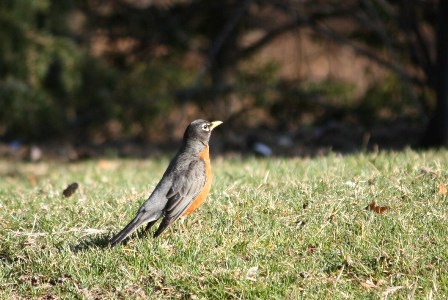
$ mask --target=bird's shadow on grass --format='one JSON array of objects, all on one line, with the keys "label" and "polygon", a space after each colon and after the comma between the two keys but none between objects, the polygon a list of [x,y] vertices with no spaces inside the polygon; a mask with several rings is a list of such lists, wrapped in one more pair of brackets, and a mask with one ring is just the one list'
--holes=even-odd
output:
[{"label": "bird's shadow on grass", "polygon": [[110,234],[108,233],[104,233],[106,234],[102,234],[93,236],[89,236],[81,239],[78,243],[71,246],[71,250],[76,253],[79,252],[85,251],[91,249],[105,249],[110,248]]},{"label": "bird's shadow on grass", "polygon": [[[72,251],[76,253],[84,251],[91,249],[107,249],[112,248],[110,244],[111,233],[105,233],[100,235],[90,236],[80,240],[77,244],[71,246]],[[131,239],[141,239],[149,236],[148,232],[144,230],[139,230],[132,235],[120,243],[125,246]]]}]

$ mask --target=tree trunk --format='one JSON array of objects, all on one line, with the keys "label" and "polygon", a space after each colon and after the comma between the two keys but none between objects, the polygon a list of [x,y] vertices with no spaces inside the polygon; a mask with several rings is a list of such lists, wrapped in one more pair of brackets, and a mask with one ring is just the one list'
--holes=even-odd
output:
[{"label": "tree trunk", "polygon": [[448,1],[444,0],[439,0],[439,13],[437,33],[437,54],[436,63],[434,68],[436,81],[433,85],[435,89],[437,100],[437,106],[434,113],[421,140],[421,146],[426,147],[431,147],[448,146],[448,20]]}]

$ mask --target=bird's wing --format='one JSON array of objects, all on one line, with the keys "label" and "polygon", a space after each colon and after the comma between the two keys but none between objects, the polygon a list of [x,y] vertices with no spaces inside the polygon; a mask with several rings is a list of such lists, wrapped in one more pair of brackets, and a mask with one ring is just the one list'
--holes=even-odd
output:
[{"label": "bird's wing", "polygon": [[164,218],[155,234],[156,237],[185,212],[193,201],[199,194],[203,188],[206,182],[205,162],[202,159],[198,158],[191,162],[186,169],[181,172],[177,173],[166,196],[168,200],[167,204],[164,210]]}]

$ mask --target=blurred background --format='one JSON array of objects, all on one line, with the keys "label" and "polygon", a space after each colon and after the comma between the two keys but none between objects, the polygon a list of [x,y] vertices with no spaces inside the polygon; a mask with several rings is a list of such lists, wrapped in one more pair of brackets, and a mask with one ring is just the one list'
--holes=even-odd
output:
[{"label": "blurred background", "polygon": [[73,160],[111,153],[121,156],[144,156],[176,149],[186,125],[196,118],[225,121],[213,135],[214,152],[239,152],[263,155],[312,155],[334,151],[345,153],[376,149],[401,149],[408,146],[424,147],[443,146],[448,144],[448,1],[424,0],[271,0],[220,0],[1,0],[0,8],[0,155],[38,160],[44,157],[61,157]]}]

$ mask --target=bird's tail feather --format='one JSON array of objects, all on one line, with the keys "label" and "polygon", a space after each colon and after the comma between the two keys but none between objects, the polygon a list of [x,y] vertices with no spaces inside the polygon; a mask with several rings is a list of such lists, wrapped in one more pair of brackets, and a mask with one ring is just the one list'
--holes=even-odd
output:
[{"label": "bird's tail feather", "polygon": [[131,222],[118,233],[110,240],[110,246],[113,247],[122,242],[127,237],[131,234],[140,226],[145,222],[147,221],[140,217],[142,216],[136,216]]}]

